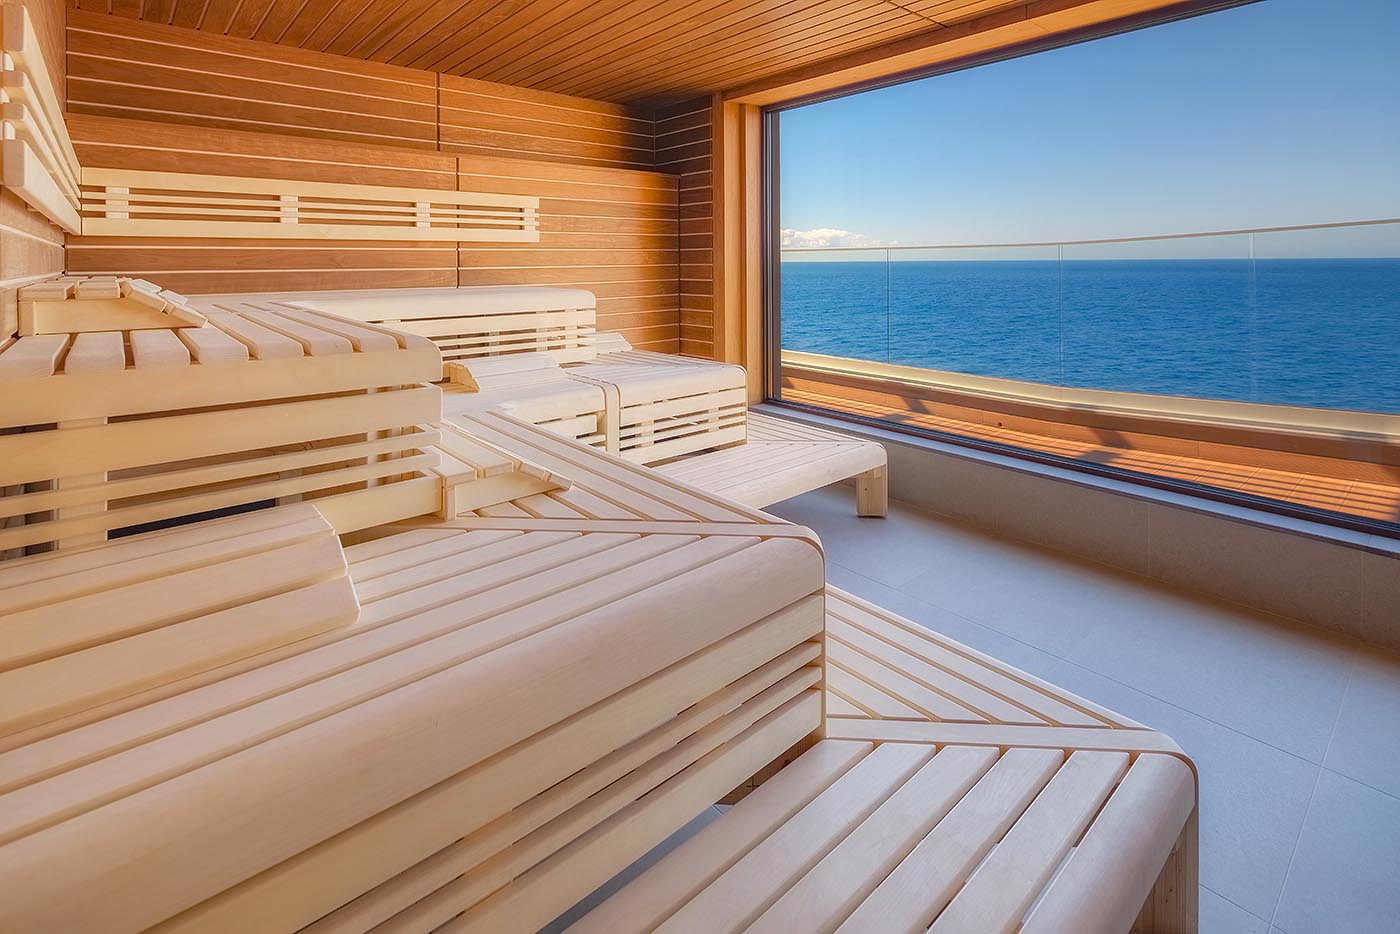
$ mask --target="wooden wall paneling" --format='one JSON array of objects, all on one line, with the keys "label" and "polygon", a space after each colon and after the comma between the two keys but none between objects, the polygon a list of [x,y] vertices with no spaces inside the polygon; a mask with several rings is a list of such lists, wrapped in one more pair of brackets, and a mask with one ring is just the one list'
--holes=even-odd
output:
[{"label": "wooden wall paneling", "polygon": [[679,281],[679,349],[682,354],[714,359],[713,314],[715,308],[713,186],[712,159],[713,134],[712,119],[713,103],[709,97],[701,97],[658,111],[656,127],[656,159],[658,168],[678,175]]},{"label": "wooden wall paneling", "polygon": [[762,166],[763,156],[762,113],[759,107],[726,102],[716,96],[713,117],[715,129],[713,149],[716,166],[714,201],[716,307],[713,318],[716,359],[745,366],[748,371],[750,401],[763,399],[763,270],[765,259],[762,235],[763,189]]},{"label": "wooden wall paneling", "polygon": [[[62,272],[64,235],[61,229],[33,211],[14,193],[0,186],[0,344],[17,329],[16,291],[19,287]],[[54,88],[61,99],[64,93],[64,9],[62,0],[21,0],[36,34]]]},{"label": "wooden wall paneling", "polygon": [[214,237],[314,240],[349,240],[537,242],[537,197],[368,185],[87,167],[82,172],[82,233],[89,236]]},{"label": "wooden wall paneling", "polygon": [[309,51],[71,10],[68,19],[69,109],[75,113],[100,114],[153,121],[288,134],[431,150],[437,147],[436,78],[433,74]]},{"label": "wooden wall paneling", "polygon": [[[68,240],[68,270],[75,273],[116,273],[137,276],[185,293],[447,286],[457,284],[455,243],[388,241],[323,240],[309,241],[79,237]],[[89,168],[141,169],[446,190],[456,190],[456,158],[436,153],[221,129],[141,122],[74,113],[69,124],[82,163]]]},{"label": "wooden wall paneling", "polygon": [[458,251],[460,286],[518,284],[559,285],[589,289],[598,296],[597,330],[621,332],[635,347],[674,353],[678,348],[677,177],[661,172],[547,163],[497,157],[460,156],[458,182],[462,190],[539,196],[540,243],[465,245]]},{"label": "wooden wall paneling", "polygon": [[504,155],[588,165],[649,169],[653,167],[653,123],[651,111],[477,80],[443,75],[440,90],[440,147],[443,151],[479,155]]}]

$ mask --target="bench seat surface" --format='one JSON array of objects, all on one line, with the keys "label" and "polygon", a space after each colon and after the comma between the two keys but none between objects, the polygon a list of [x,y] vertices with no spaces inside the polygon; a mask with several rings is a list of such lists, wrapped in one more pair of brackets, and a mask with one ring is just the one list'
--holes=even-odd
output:
[{"label": "bench seat surface", "polygon": [[571,927],[573,934],[624,932],[907,932],[1108,932],[1128,930],[1194,806],[1194,779],[1188,766],[1172,755],[1108,752],[824,740]]},{"label": "bench seat surface", "polygon": [[742,445],[692,455],[656,465],[655,470],[758,509],[844,479],[886,467],[886,454],[882,445],[797,422],[751,411],[748,416],[748,438]]},{"label": "bench seat surface", "polygon": [[[480,930],[534,930],[819,727],[823,565],[813,534],[568,442],[497,412],[466,420],[479,438],[569,482],[449,522],[410,520],[341,551],[323,522],[314,532],[333,544],[334,568],[351,579],[361,611],[222,658],[216,669],[172,671],[175,679],[0,738],[0,889],[0,927],[6,930],[207,931],[367,930],[382,922],[429,929],[449,920]],[[286,516],[272,509],[234,524]],[[265,575],[242,578],[248,587],[265,587]],[[127,548],[145,548],[157,538],[132,539]]]}]

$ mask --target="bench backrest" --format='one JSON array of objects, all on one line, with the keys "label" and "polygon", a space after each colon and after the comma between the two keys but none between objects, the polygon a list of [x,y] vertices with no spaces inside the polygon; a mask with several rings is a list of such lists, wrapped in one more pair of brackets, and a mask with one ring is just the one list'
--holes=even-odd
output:
[{"label": "bench backrest", "polygon": [[380,324],[430,339],[439,347],[445,363],[513,353],[546,352],[564,364],[596,359],[600,339],[596,329],[596,300],[591,292],[578,289],[522,286],[446,288],[279,294],[249,298],[330,313],[369,323]]},{"label": "bench backrest", "polygon": [[358,616],[358,605],[335,530],[311,505],[295,505],[109,542],[94,548],[26,557],[0,566],[0,736],[35,727],[351,623]]}]

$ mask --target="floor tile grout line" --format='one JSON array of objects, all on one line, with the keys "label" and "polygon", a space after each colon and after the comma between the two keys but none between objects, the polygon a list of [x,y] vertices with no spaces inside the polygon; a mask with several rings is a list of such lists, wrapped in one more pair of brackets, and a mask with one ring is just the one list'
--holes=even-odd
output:
[{"label": "floor tile grout line", "polygon": [[[845,571],[894,590],[906,597],[957,617],[964,621],[989,630],[1000,636],[1099,677],[1242,737],[1249,739],[1315,768],[1323,768],[1321,761],[1314,762],[1306,757],[1282,748],[1267,740],[1221,722],[1209,716],[1182,706],[1135,685],[1123,681],[1042,647],[1026,641],[986,623],[974,619],[942,605],[933,603],[880,582],[829,558],[827,563],[836,565]],[[1333,727],[1333,733],[1341,710],[1340,701]]]},{"label": "floor tile grout line", "polygon": [[1272,922],[1256,914],[1234,900],[1224,895],[1212,887],[1204,883],[1198,883],[1200,888],[1206,889],[1219,898],[1227,902],[1250,916],[1262,922],[1266,925],[1272,926]]},{"label": "floor tile grout line", "polygon": [[[1290,880],[1303,834],[1306,828],[1307,822],[1315,803],[1322,773],[1329,770],[1319,763],[1317,776],[1300,824],[1283,878],[1283,882],[1276,900],[1273,913],[1269,921],[1271,927],[1276,927],[1279,910]],[[1345,702],[1351,687],[1353,672],[1349,671],[1343,693],[1322,758],[1324,764],[1332,746]]]},{"label": "floor tile grout line", "polygon": [[1390,799],[1400,802],[1400,796],[1394,793],[1378,787],[1360,779],[1334,768],[1323,765],[1319,767],[1325,771]]}]

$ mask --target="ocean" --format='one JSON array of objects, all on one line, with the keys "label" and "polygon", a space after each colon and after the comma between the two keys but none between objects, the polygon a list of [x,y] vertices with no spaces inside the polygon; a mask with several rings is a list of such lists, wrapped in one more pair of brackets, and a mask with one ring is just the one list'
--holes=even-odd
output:
[{"label": "ocean", "polygon": [[782,268],[781,346],[788,349],[1075,387],[1400,414],[1400,259],[1223,260],[784,262]]}]

